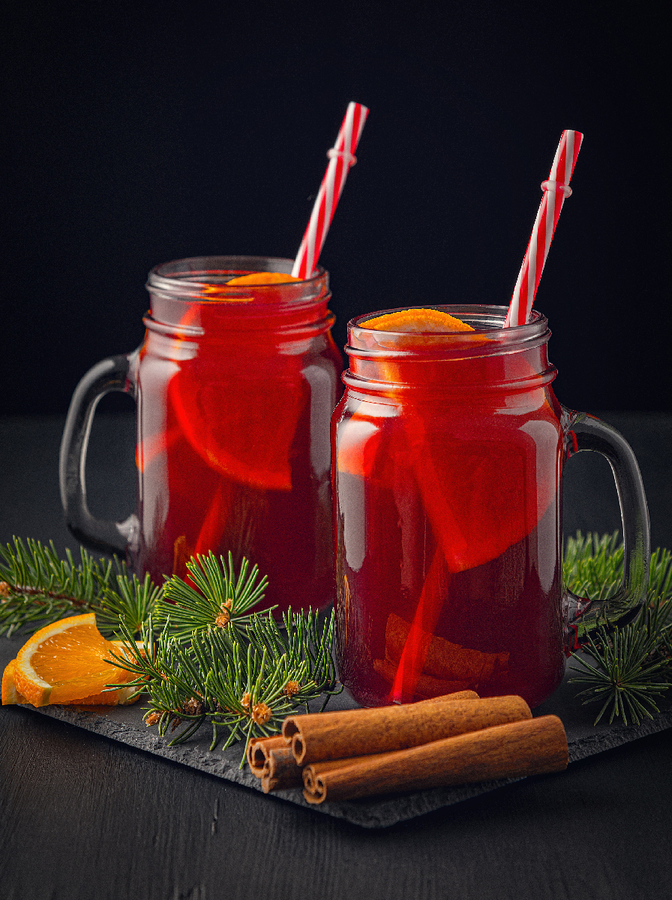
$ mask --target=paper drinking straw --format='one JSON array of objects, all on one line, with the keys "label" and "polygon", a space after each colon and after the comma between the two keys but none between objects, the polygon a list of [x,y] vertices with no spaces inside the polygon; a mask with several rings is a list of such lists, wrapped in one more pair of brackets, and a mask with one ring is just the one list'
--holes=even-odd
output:
[{"label": "paper drinking straw", "polygon": [[312,275],[324,243],[350,167],[357,162],[354,154],[361,136],[369,110],[363,105],[351,102],[348,107],[334,147],[328,151],[329,162],[313,208],[311,216],[291,272],[294,277],[305,279]]},{"label": "paper drinking straw", "polygon": [[542,183],[543,195],[504,323],[506,327],[525,324],[529,318],[553,236],[565,199],[572,194],[569,184],[583,140],[583,133],[565,129],[561,137],[550,172],[548,180]]}]

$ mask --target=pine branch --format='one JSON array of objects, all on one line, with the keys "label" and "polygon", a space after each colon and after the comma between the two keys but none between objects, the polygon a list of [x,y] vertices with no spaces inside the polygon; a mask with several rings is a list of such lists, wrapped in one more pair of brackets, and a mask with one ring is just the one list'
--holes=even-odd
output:
[{"label": "pine branch", "polygon": [[162,624],[169,620],[171,633],[176,639],[189,640],[194,630],[206,630],[213,625],[226,626],[230,623],[235,628],[245,627],[249,622],[248,611],[262,600],[268,582],[265,576],[258,581],[259,573],[256,564],[250,572],[248,561],[244,558],[236,577],[231,552],[226,560],[211,552],[206,555],[198,555],[187,562],[188,582],[174,575],[165,582],[162,596],[157,603],[157,621]]},{"label": "pine branch", "polygon": [[9,636],[37,623],[48,624],[71,614],[95,611],[98,598],[110,583],[114,570],[113,562],[103,559],[95,560],[82,548],[80,565],[76,564],[71,552],[67,549],[65,561],[59,557],[52,542],[48,547],[30,538],[26,542],[15,537],[12,544],[0,546],[0,580],[2,596],[0,606],[0,633]]},{"label": "pine branch", "polygon": [[[131,670],[136,688],[149,693],[148,723],[158,723],[161,733],[181,729],[172,742],[187,740],[204,722],[212,727],[214,747],[218,742],[218,732],[225,732],[224,747],[241,738],[277,731],[282,718],[299,705],[339,691],[332,655],[334,616],[322,618],[315,612],[285,615],[276,623],[271,610],[256,613],[268,581],[244,560],[236,573],[231,557],[199,556],[189,562],[186,580],[172,576],[162,587],[130,575],[122,562],[92,558],[83,548],[79,564],[68,550],[61,560],[52,545],[16,539],[0,549],[0,634],[10,635],[78,613],[94,611],[100,628],[109,636],[121,637],[130,644],[129,658],[118,658],[116,664]],[[624,552],[617,535],[579,535],[568,540],[563,563],[564,581],[575,593],[599,602],[581,619],[584,650],[593,660],[572,653],[580,675],[571,679],[585,685],[579,696],[584,703],[602,703],[596,722],[605,716],[637,722],[657,711],[659,699],[672,684],[672,553],[659,549],[652,554],[647,600],[641,609],[629,599],[616,609],[598,604],[621,584]],[[133,642],[140,636],[142,649]]]},{"label": "pine branch", "polygon": [[[672,685],[672,563],[672,554],[667,550],[658,549],[651,556],[649,584],[645,603],[628,622],[622,618],[623,606],[617,612],[615,622],[613,614],[597,616],[583,626],[583,648],[593,659],[592,664],[579,654],[572,653],[572,660],[578,664],[581,674],[569,680],[574,683],[588,685],[576,695],[586,704],[602,702],[601,707],[595,720],[596,725],[608,712],[610,725],[615,719],[637,723],[659,711],[658,700]],[[616,546],[614,537],[583,539],[580,534],[572,545],[568,541],[565,576],[573,592],[600,599],[609,596],[622,580],[623,546]],[[631,603],[624,605],[632,611],[638,608]]]},{"label": "pine branch", "polygon": [[135,575],[129,576],[124,569],[123,573],[118,573],[112,583],[106,585],[99,595],[95,608],[97,625],[102,633],[117,636],[120,632],[120,621],[124,622],[131,634],[138,636],[142,631],[143,626],[153,615],[164,590],[152,582],[148,573],[142,582]]},{"label": "pine branch", "polygon": [[[317,612],[284,613],[281,625],[274,620],[272,608],[256,613],[252,607],[262,601],[267,581],[244,559],[236,574],[231,554],[226,558],[210,553],[188,561],[186,580],[174,575],[165,582],[163,593],[156,601],[154,612],[140,629],[144,649],[131,650],[131,659],[117,658],[117,664],[134,673],[133,685],[144,690],[150,698],[144,721],[157,725],[161,734],[178,731],[171,744],[180,743],[190,738],[205,722],[211,725],[213,750],[224,731],[223,749],[242,739],[246,745],[251,736],[278,732],[284,717],[304,703],[341,691],[332,656],[334,612],[321,623]],[[131,641],[133,624],[122,616],[119,623],[124,640]]]},{"label": "pine branch", "polygon": [[[226,734],[222,750],[241,739],[245,741],[243,756],[250,736],[279,732],[284,716],[322,695],[329,696],[340,691],[331,655],[334,623],[333,611],[319,629],[317,613],[288,613],[282,618],[288,635],[282,634],[269,610],[255,615],[244,625],[213,625],[195,629],[187,641],[183,632],[173,633],[169,618],[158,637],[152,620],[145,624],[142,633],[143,650],[132,644],[129,658],[116,657],[116,664],[136,675],[130,684],[143,689],[150,697],[144,721],[149,725],[157,725],[161,735],[182,729],[170,742],[176,744],[187,740],[206,722],[212,729],[211,749],[215,749],[222,729]],[[131,630],[121,622],[124,640],[131,641]]]},{"label": "pine branch", "polygon": [[622,582],[623,574],[624,548],[618,531],[608,535],[600,536],[594,533],[584,536],[579,531],[575,537],[569,537],[566,542],[563,560],[563,576],[565,584],[575,594],[591,601],[592,605],[583,615],[579,622],[579,634],[582,635],[599,625],[617,621],[633,609],[636,601],[626,597],[622,602],[602,605],[602,601],[615,594]]},{"label": "pine branch", "polygon": [[672,682],[664,680],[666,675],[670,675],[670,660],[660,653],[661,629],[671,627],[660,620],[669,619],[669,606],[646,607],[635,621],[610,633],[603,626],[587,637],[587,649],[595,661],[594,666],[578,655],[572,654],[585,671],[584,675],[571,678],[572,682],[590,685],[576,695],[585,698],[584,703],[604,702],[596,718],[595,725],[610,710],[609,723],[620,717],[626,725],[629,719],[639,725],[644,717],[653,718],[653,713],[659,711],[656,699],[672,686]]}]

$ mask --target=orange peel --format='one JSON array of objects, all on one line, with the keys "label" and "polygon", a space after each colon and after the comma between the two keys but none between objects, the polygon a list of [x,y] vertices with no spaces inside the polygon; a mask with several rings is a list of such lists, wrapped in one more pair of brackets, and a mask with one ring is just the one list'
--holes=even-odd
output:
[{"label": "orange peel", "polygon": [[5,668],[2,678],[2,705],[17,704],[24,704],[28,701],[16,690],[14,675],[16,660],[14,659],[9,662]]}]

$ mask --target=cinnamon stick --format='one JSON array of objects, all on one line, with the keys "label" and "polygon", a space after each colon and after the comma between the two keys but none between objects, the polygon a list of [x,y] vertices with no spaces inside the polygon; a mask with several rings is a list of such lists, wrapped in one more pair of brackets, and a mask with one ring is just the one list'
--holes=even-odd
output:
[{"label": "cinnamon stick", "polygon": [[262,772],[261,783],[263,792],[267,793],[273,790],[282,790],[294,787],[300,787],[303,782],[302,768],[296,763],[291,746],[286,744],[282,747],[275,747],[270,749],[267,761]]},{"label": "cinnamon stick", "polygon": [[302,785],[302,771],[296,762],[291,747],[281,734],[260,738],[252,738],[248,744],[246,756],[251,773],[261,780],[262,789],[266,794],[272,790],[281,790]]},{"label": "cinnamon stick", "polygon": [[[508,669],[509,654],[505,652],[487,652],[464,647],[416,628],[422,648],[422,672],[426,675],[446,681],[462,681],[469,685],[474,685],[491,680],[494,674],[504,672]],[[411,624],[392,612],[388,617],[385,636],[385,654],[388,661],[396,665],[400,660],[411,631]]]},{"label": "cinnamon stick", "polygon": [[529,707],[521,697],[509,696],[483,699],[451,700],[449,695],[445,698],[417,703],[374,708],[300,715],[286,718],[283,723],[282,734],[291,745],[297,764],[304,765],[321,760],[343,758],[407,748],[432,741],[532,717]]},{"label": "cinnamon stick", "polygon": [[304,796],[308,803],[317,804],[327,801],[338,801],[373,795],[508,778],[520,777],[564,770],[568,763],[568,751],[566,735],[561,720],[555,716],[545,716],[495,726],[435,741],[406,749],[359,758],[309,764],[304,770]]},{"label": "cinnamon stick", "polygon": [[443,694],[438,694],[415,702],[420,703],[442,702],[446,701],[479,699],[479,694],[475,691],[471,689],[459,689],[461,690],[447,691]]},{"label": "cinnamon stick", "polygon": [[[246,752],[246,757],[248,765],[252,774],[261,780],[265,791],[292,786],[298,786],[302,784],[301,771],[295,760],[291,746],[282,734],[262,737],[254,737],[249,740]],[[475,691],[465,690],[453,694],[451,698],[457,700],[478,699],[478,695]],[[429,702],[442,701],[443,697],[433,697],[421,702]]]},{"label": "cinnamon stick", "polygon": [[270,752],[272,748],[282,748],[287,746],[287,743],[281,734],[271,736],[251,738],[249,741],[246,752],[246,756],[249,768],[256,777],[261,778],[264,767],[268,760]]},{"label": "cinnamon stick", "polygon": [[[465,692],[471,681],[449,681],[424,674],[418,674],[414,681],[414,694],[427,698],[445,695],[456,692]],[[393,684],[397,673],[398,663],[394,663],[389,658],[373,660],[373,669],[391,685]]]}]

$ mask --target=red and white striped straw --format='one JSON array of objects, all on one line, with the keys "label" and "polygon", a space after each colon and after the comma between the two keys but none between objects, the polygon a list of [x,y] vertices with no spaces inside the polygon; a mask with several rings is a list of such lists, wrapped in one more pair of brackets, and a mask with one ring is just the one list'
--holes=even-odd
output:
[{"label": "red and white striped straw", "polygon": [[550,172],[548,180],[542,183],[543,195],[504,323],[506,327],[526,324],[529,318],[556,226],[565,200],[572,192],[569,185],[583,139],[583,133],[565,129],[561,137]]},{"label": "red and white striped straw", "polygon": [[350,167],[356,163],[355,151],[359,142],[369,110],[360,104],[351,102],[348,107],[334,147],[328,151],[329,162],[314,205],[313,210],[295,261],[291,274],[302,279],[309,278],[314,270],[325,240]]}]

